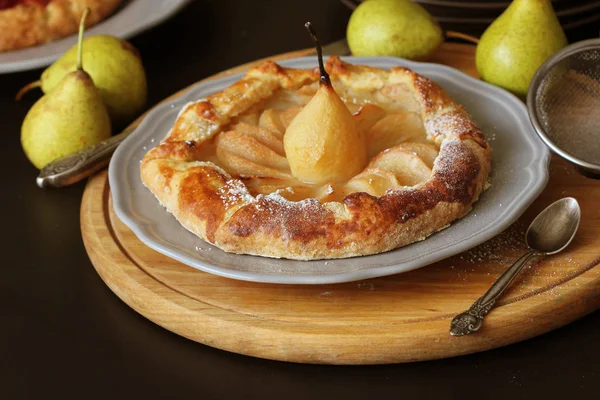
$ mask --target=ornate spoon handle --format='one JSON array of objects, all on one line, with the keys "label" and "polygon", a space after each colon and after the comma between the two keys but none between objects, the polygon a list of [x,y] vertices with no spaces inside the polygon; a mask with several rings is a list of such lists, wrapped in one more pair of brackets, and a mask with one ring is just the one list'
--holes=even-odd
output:
[{"label": "ornate spoon handle", "polygon": [[490,311],[496,301],[519,273],[523,267],[536,253],[531,250],[521,257],[507,270],[503,273],[484,295],[477,300],[468,310],[454,317],[451,323],[450,334],[454,336],[463,336],[477,331],[482,325],[484,316]]},{"label": "ornate spoon handle", "polygon": [[42,188],[51,187],[56,188],[70,185],[88,176],[106,166],[109,162],[112,155],[118,146],[134,129],[129,127],[121,133],[78,152],[61,158],[54,161],[45,166],[40,172],[36,180],[37,185]]}]

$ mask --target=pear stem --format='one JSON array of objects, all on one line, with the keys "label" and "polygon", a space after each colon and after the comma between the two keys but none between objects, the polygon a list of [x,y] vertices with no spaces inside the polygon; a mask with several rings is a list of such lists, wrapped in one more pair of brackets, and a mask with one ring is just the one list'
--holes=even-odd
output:
[{"label": "pear stem", "polygon": [[25,94],[29,91],[34,88],[41,87],[41,81],[39,80],[28,84],[19,90],[17,94],[16,95],[16,101],[20,101]]},{"label": "pear stem", "polygon": [[316,33],[312,27],[310,22],[306,22],[305,26],[315,45],[317,51],[320,73],[320,79],[321,83],[331,87],[331,83],[329,75],[326,71],[324,65],[323,60],[322,49],[319,41],[317,37]]},{"label": "pear stem", "polygon": [[474,44],[478,44],[479,43],[479,39],[473,36],[466,34],[454,31],[446,31],[445,34],[446,38],[450,38],[461,39],[470,42]]},{"label": "pear stem", "polygon": [[82,61],[83,38],[85,27],[85,21],[90,11],[89,7],[84,10],[84,11],[81,18],[79,27],[78,40],[77,66],[78,71],[79,70],[83,70]]}]

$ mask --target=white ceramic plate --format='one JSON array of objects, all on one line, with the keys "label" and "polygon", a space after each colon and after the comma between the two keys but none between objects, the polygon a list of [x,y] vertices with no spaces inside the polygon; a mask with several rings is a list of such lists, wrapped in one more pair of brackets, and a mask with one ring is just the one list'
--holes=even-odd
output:
[{"label": "white ceramic plate", "polygon": [[[117,9],[115,13],[105,20],[86,30],[86,35],[110,34],[125,39],[133,36],[162,22],[173,15],[183,7],[189,0],[127,0]],[[71,36],[42,45],[14,51],[0,53],[0,73],[8,73],[29,70],[47,66],[57,59],[78,41],[76,35]]]},{"label": "white ceramic plate", "polygon": [[[418,63],[390,57],[362,58],[346,57],[345,61],[387,69],[393,66],[406,66],[434,80],[446,89],[452,97],[465,106],[485,132],[493,150],[492,187],[483,194],[470,213],[447,228],[423,241],[392,251],[377,255],[325,261],[296,261],[226,253],[201,240],[181,226],[158,202],[152,194],[141,182],[139,164],[144,154],[162,140],[174,122],[180,109],[186,102],[198,99],[225,88],[240,78],[240,74],[196,85],[177,99],[155,108],[131,135],[119,146],[109,166],[109,177],[116,214],[145,244],[161,253],[200,270],[232,278],[252,281],[293,284],[321,284],[351,281],[400,273],[418,268],[469,249],[497,235],[517,219],[540,193],[547,183],[550,153],[532,129],[525,106],[519,99],[509,93],[473,78],[455,69],[435,64]],[[313,68],[318,65],[315,57],[284,60],[281,65],[298,68]]]}]

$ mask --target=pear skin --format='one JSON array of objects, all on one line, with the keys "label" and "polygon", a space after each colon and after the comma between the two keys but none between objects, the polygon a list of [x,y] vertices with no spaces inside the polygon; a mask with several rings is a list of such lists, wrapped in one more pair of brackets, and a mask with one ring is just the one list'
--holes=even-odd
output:
[{"label": "pear skin", "polygon": [[22,125],[21,136],[21,143],[28,158],[36,167],[40,169],[53,160],[83,149],[110,137],[111,133],[110,119],[103,101],[90,76],[82,70],[76,70],[65,77],[52,92],[41,97],[28,112]]},{"label": "pear skin", "polygon": [[346,181],[363,170],[367,162],[367,154],[366,137],[358,128],[351,114],[331,85],[322,84],[315,95],[292,121],[285,132],[284,139],[284,146],[293,176],[304,182],[320,184]]},{"label": "pear skin", "polygon": [[347,41],[353,55],[358,56],[393,56],[418,60],[427,59],[438,47],[444,39],[441,27],[427,11],[419,4],[410,0],[369,0],[361,3],[352,14],[347,27]]},{"label": "pear skin", "polygon": [[[147,94],[147,84],[145,72],[139,54],[136,49],[127,42],[116,37],[105,35],[87,37],[83,42],[83,63],[103,98],[113,122],[118,125],[128,122],[138,115],[142,110],[146,102]],[[77,66],[77,46],[74,46],[43,72],[41,78],[41,86],[44,93],[50,93],[67,74],[75,70]]]},{"label": "pear skin", "polygon": [[290,167],[293,176],[302,181],[317,184],[341,182],[347,180],[363,170],[367,162],[367,156],[366,135],[358,127],[357,123],[345,104],[334,90],[329,75],[325,69],[323,59],[322,49],[316,34],[309,21],[305,26],[315,45],[317,51],[320,76],[320,86],[316,93],[288,125],[284,137],[284,148]]},{"label": "pear skin", "polygon": [[567,45],[567,39],[552,7],[550,0],[514,0],[510,5],[487,29],[482,36],[476,51],[476,62],[477,70],[483,80],[503,88],[520,96],[526,96],[531,81],[536,71],[546,59]]}]

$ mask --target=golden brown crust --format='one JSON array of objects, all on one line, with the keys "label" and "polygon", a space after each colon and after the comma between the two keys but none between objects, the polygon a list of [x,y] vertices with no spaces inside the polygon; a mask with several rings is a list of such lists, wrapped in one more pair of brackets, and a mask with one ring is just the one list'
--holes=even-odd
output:
[{"label": "golden brown crust", "polygon": [[45,43],[71,35],[78,31],[79,22],[85,8],[90,7],[90,13],[86,20],[86,26],[91,26],[101,21],[111,14],[121,2],[121,0],[51,0],[46,6],[35,4],[19,4],[11,8],[0,10],[0,52],[20,49]]},{"label": "golden brown crust", "polygon": [[278,88],[296,88],[317,81],[319,77],[317,71],[284,69],[271,62],[250,71],[236,84],[203,100],[187,105],[163,142],[146,154],[141,165],[141,176],[144,183],[184,227],[209,242],[229,252],[298,259],[338,258],[380,253],[420,240],[445,227],[468,212],[483,190],[491,167],[491,151],[480,130],[466,111],[452,100],[441,87],[430,80],[404,68],[394,68],[389,72],[369,67],[347,64],[332,56],[326,66],[333,81],[350,88],[380,93],[391,102],[409,90],[414,104],[406,104],[421,114],[429,140],[441,146],[430,179],[415,186],[391,190],[378,198],[363,192],[349,194],[340,202],[322,203],[313,198],[293,203],[276,194],[251,196],[242,180],[233,177],[213,163],[199,161],[202,143],[220,131],[235,117],[260,101],[269,98]]}]

